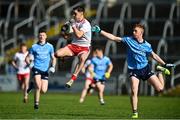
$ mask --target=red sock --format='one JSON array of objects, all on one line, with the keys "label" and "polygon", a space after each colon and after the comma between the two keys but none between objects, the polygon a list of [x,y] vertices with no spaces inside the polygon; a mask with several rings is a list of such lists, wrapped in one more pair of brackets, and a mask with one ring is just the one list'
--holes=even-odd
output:
[{"label": "red sock", "polygon": [[71,78],[74,82],[77,78],[77,76],[73,74]]}]

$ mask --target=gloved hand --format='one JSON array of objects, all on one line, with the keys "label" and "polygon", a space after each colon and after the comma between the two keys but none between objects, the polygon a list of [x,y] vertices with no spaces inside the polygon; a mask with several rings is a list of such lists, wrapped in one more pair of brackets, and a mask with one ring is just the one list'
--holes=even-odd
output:
[{"label": "gloved hand", "polygon": [[68,24],[64,24],[63,26],[62,24],[61,31],[60,30],[61,34],[63,34],[67,33],[65,34],[69,33],[69,25]]},{"label": "gloved hand", "polygon": [[50,67],[48,72],[51,73],[55,73],[55,67]]},{"label": "gloved hand", "polygon": [[76,26],[75,21],[74,19],[70,19],[69,22],[72,27],[75,27]]},{"label": "gloved hand", "polygon": [[167,63],[162,67],[164,67],[168,68],[175,67],[175,65],[173,64]]},{"label": "gloved hand", "polygon": [[169,69],[167,67],[166,68],[164,64],[163,66],[157,65],[156,69],[159,71],[163,72],[165,75],[170,75],[171,74]]},{"label": "gloved hand", "polygon": [[64,24],[61,28],[60,34],[64,39],[68,39],[70,35],[70,31],[69,33],[70,29],[70,25],[66,24]]},{"label": "gloved hand", "polygon": [[34,64],[34,62],[32,62],[29,64],[29,68],[33,68]]},{"label": "gloved hand", "polygon": [[96,25],[94,26],[93,26],[91,30],[92,30],[92,32],[100,33],[101,32],[101,28],[97,25]]},{"label": "gloved hand", "polygon": [[27,68],[29,67],[30,69],[33,68],[34,64],[34,62],[30,62],[30,64],[28,64],[24,67]]},{"label": "gloved hand", "polygon": [[105,73],[105,78],[108,79],[110,78],[110,73],[108,72]]}]

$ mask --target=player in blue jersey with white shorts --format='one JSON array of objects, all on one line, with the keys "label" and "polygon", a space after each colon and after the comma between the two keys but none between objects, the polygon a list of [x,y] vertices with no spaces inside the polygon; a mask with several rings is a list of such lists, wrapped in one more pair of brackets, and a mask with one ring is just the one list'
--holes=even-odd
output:
[{"label": "player in blue jersey with white shorts", "polygon": [[131,83],[131,102],[133,114],[132,113],[132,118],[138,118],[137,106],[138,104],[138,89],[140,80],[147,80],[158,92],[162,92],[164,88],[164,81],[163,77],[162,72],[161,72],[156,75],[152,72],[149,64],[148,63],[148,57],[150,56],[160,64],[163,65],[158,67],[158,70],[160,70],[167,74],[170,74],[169,70],[164,67],[172,66],[172,64],[166,64],[152,49],[151,44],[146,41],[143,37],[144,30],[144,26],[140,24],[135,24],[133,28],[133,36],[129,37],[118,37],[112,34],[100,29],[99,25],[98,27],[97,25],[92,28],[92,31],[95,32],[99,33],[104,36],[113,41],[120,42],[124,43],[126,45],[127,49],[127,59],[129,76]]},{"label": "player in blue jersey with white shorts", "polygon": [[105,103],[103,96],[104,96],[105,83],[108,78],[110,78],[110,75],[112,71],[113,67],[113,65],[109,57],[103,55],[103,51],[102,48],[98,47],[95,50],[96,53],[96,57],[93,57],[91,61],[91,64],[89,69],[92,75],[94,80],[95,80],[95,84],[97,88],[98,92],[99,100],[101,105],[104,105]]},{"label": "player in blue jersey with white shorts", "polygon": [[26,61],[31,67],[33,63],[32,72],[32,73],[34,77],[35,87],[34,105],[34,109],[38,109],[39,107],[40,93],[46,93],[48,89],[48,79],[49,73],[54,73],[55,71],[56,59],[54,56],[54,50],[53,45],[52,45],[46,41],[47,37],[46,32],[42,30],[42,31],[39,32],[39,39],[37,43],[33,44],[31,48],[27,57],[26,56]]}]

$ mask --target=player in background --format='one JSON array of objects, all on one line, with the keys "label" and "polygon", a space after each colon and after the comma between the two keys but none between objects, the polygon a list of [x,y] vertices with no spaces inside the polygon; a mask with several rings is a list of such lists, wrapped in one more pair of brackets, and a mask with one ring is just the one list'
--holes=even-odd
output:
[{"label": "player in background", "polygon": [[85,10],[83,7],[79,6],[78,6],[74,8],[72,13],[74,18],[67,22],[72,27],[73,31],[73,35],[72,38],[73,38],[72,42],[63,48],[60,48],[60,49],[56,51],[55,55],[58,59],[59,57],[72,56],[78,56],[79,60],[76,66],[75,70],[72,75],[72,76],[68,82],[66,83],[66,87],[70,88],[74,81],[76,80],[79,73],[84,65],[85,62],[90,52],[91,40],[91,26],[89,22],[85,17],[84,14],[85,14]]},{"label": "player in background", "polygon": [[92,92],[92,91],[95,86],[95,82],[92,75],[91,74],[89,70],[89,67],[91,63],[91,59],[95,57],[96,56],[96,52],[94,50],[92,53],[92,58],[89,58],[85,63],[83,69],[82,67],[82,71],[85,75],[86,77],[84,88],[83,88],[79,102],[82,103],[83,103],[85,98],[88,93]]},{"label": "player in background", "polygon": [[95,49],[96,55],[96,57],[93,57],[91,61],[91,65],[89,67],[90,72],[93,77],[94,81],[95,79],[95,84],[98,91],[98,95],[99,99],[101,105],[104,105],[105,104],[104,97],[103,99],[104,94],[105,84],[106,80],[110,78],[110,75],[112,71],[113,67],[113,65],[109,57],[105,56],[104,56],[102,48],[98,47]]},{"label": "player in background", "polygon": [[[141,80],[145,81],[146,79],[158,92],[162,92],[164,88],[164,81],[163,77],[162,72],[169,75],[170,73],[170,71],[165,67],[171,67],[174,65],[170,64],[166,64],[152,49],[151,44],[146,41],[143,37],[144,30],[144,26],[140,24],[135,24],[133,28],[133,36],[127,37],[118,37],[112,34],[100,29],[100,27],[96,25],[97,26],[92,27],[92,31],[95,32],[99,33],[104,36],[111,40],[116,42],[120,42],[124,43],[127,47],[127,56],[128,70],[129,76],[131,83],[131,103],[132,109],[133,115],[132,113],[132,118],[138,118],[138,107],[137,109],[138,101],[138,89],[140,81]],[[152,57],[155,60],[160,64],[163,66],[157,66],[157,69],[161,71],[156,76],[151,70],[150,66],[148,62],[148,57]]]},{"label": "player in background", "polygon": [[23,43],[21,44],[20,45],[20,51],[16,53],[15,54],[13,59],[12,64],[17,71],[17,77],[19,84],[20,87],[23,91],[23,95],[24,97],[23,102],[26,103],[27,103],[28,99],[28,95],[27,92],[26,92],[29,86],[30,72],[30,70],[25,61],[26,56],[28,55],[27,46]]},{"label": "player in background", "polygon": [[54,73],[55,71],[56,59],[54,55],[54,50],[53,45],[52,45],[46,41],[47,37],[47,36],[46,32],[42,30],[42,31],[39,32],[39,39],[37,43],[33,44],[31,48],[27,57],[26,56],[26,61],[30,66],[33,62],[34,66],[32,68],[32,73],[34,77],[35,87],[34,104],[34,109],[38,109],[39,108],[40,96],[41,92],[44,93],[46,93],[48,89],[48,79],[49,73]]}]

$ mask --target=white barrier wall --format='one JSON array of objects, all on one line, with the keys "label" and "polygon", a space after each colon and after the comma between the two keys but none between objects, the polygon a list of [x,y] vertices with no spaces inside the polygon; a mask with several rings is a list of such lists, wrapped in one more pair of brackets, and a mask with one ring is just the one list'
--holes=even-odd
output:
[{"label": "white barrier wall", "polygon": [[17,75],[0,75],[0,91],[17,91],[18,89],[18,82],[16,76]]}]

